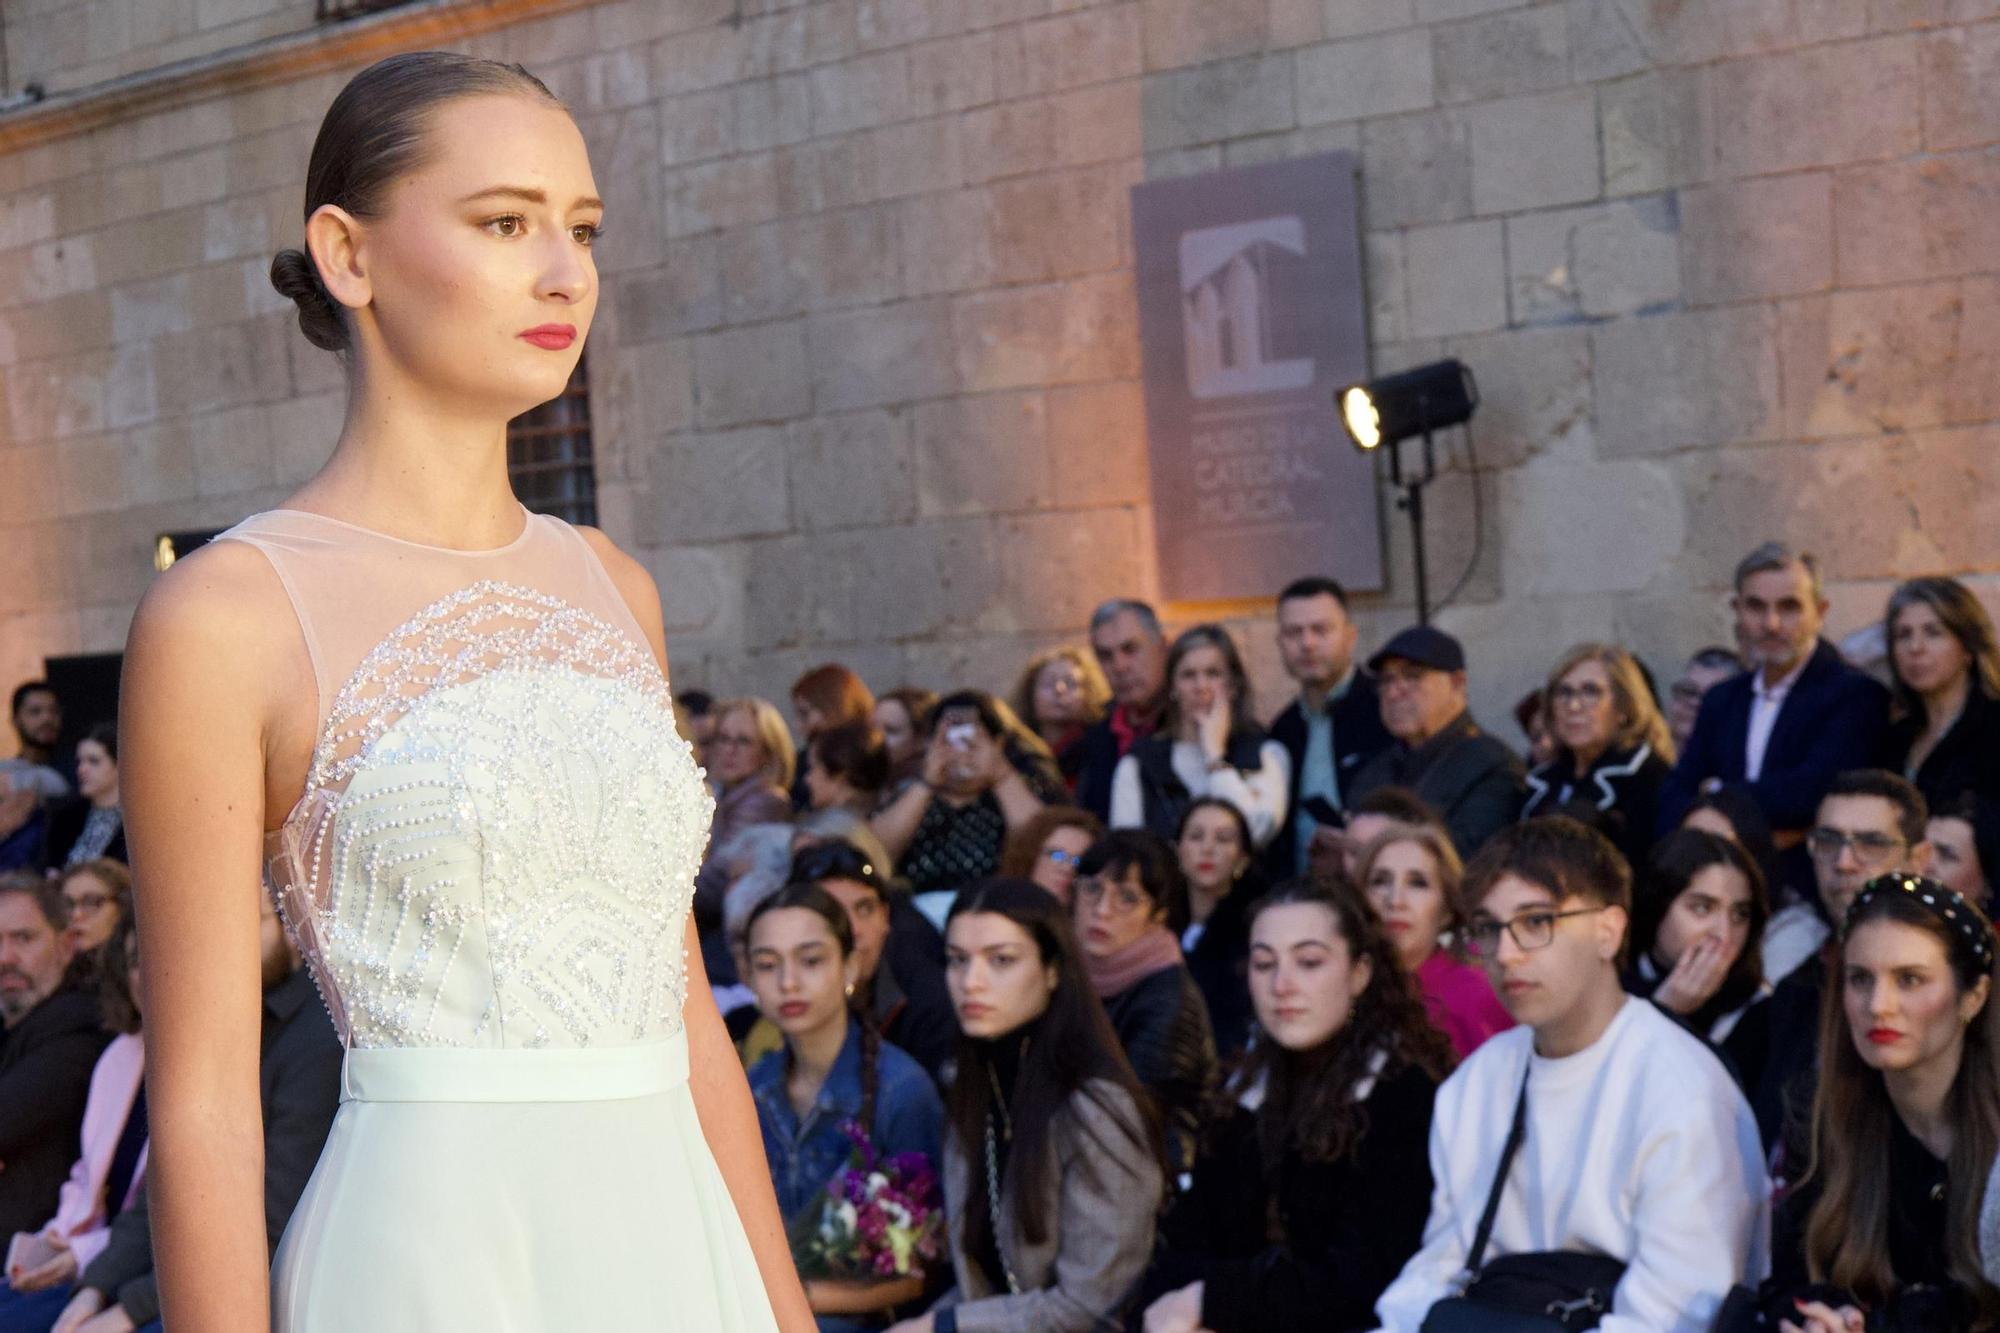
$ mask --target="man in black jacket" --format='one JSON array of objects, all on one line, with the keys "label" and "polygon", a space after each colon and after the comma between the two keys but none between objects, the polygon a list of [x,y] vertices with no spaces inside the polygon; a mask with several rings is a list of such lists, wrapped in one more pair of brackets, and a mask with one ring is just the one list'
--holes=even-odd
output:
[{"label": "man in black jacket", "polygon": [[1081,764],[1076,791],[1077,804],[1108,821],[1113,777],[1119,762],[1137,741],[1149,736],[1158,726],[1165,709],[1167,690],[1165,667],[1168,646],[1159,620],[1151,605],[1136,600],[1114,599],[1099,606],[1092,616],[1089,629],[1092,650],[1113,692],[1113,706],[1106,718],[1088,729],[1079,741]]},{"label": "man in black jacket", "polygon": [[[267,900],[259,926],[264,981],[259,1095],[264,1129],[265,1211],[268,1244],[274,1251],[317,1163],[340,1102],[342,1048],[323,1005]],[[113,1223],[109,1244],[84,1271],[64,1318],[89,1318],[115,1307],[140,1330],[157,1329],[159,1304],[145,1186]]]},{"label": "man in black jacket", "polygon": [[56,1211],[61,1188],[80,1152],[80,1132],[93,1069],[109,1038],[94,991],[66,984],[73,948],[64,931],[65,905],[54,885],[29,871],[0,875],[0,1017],[5,1023],[4,1044],[0,1044],[0,1236],[40,1229]]},{"label": "man in black jacket", "polygon": [[1457,639],[1431,626],[1416,626],[1400,632],[1367,663],[1376,678],[1383,724],[1396,743],[1362,768],[1354,782],[1352,796],[1358,798],[1380,787],[1406,787],[1440,813],[1460,854],[1468,860],[1493,833],[1517,820],[1525,788],[1523,762],[1507,745],[1481,731],[1467,709],[1465,658]]},{"label": "man in black jacket", "polygon": [[1383,725],[1374,681],[1353,662],[1357,638],[1343,587],[1331,578],[1309,577],[1294,581],[1280,593],[1277,605],[1278,639],[1285,670],[1299,686],[1299,695],[1271,722],[1270,737],[1284,746],[1291,758],[1291,782],[1286,819],[1267,852],[1267,873],[1274,882],[1306,872],[1316,858],[1331,866],[1340,855],[1338,814],[1346,813],[1348,790],[1362,767],[1394,742]]}]

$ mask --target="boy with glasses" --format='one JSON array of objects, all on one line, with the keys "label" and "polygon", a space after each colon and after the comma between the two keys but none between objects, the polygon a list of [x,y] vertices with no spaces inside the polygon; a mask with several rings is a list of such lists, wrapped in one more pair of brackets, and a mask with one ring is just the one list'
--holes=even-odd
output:
[{"label": "boy with glasses", "polygon": [[[1765,1177],[1752,1114],[1721,1061],[1698,1040],[1647,1002],[1628,999],[1618,981],[1630,905],[1630,869],[1606,837],[1565,816],[1531,820],[1498,833],[1468,868],[1464,893],[1473,913],[1469,934],[1505,1007],[1521,1026],[1487,1040],[1438,1090],[1430,1150],[1435,1187],[1423,1245],[1375,1307],[1384,1333],[1418,1333],[1434,1304],[1460,1294],[1469,1264],[1558,1251],[1602,1256],[1622,1266],[1601,1329],[1704,1331],[1733,1284],[1763,1276],[1768,1242]],[[1496,1201],[1482,1253],[1474,1259],[1490,1197]],[[1518,1122],[1518,1147],[1507,1151]]]}]

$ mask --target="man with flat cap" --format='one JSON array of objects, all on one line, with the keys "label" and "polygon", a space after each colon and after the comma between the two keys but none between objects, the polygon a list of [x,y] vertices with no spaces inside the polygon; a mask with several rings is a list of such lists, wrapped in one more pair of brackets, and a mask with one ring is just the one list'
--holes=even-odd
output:
[{"label": "man with flat cap", "polygon": [[1525,792],[1524,763],[1507,745],[1481,731],[1468,712],[1464,652],[1457,639],[1431,626],[1417,626],[1402,630],[1368,661],[1380,699],[1382,722],[1396,742],[1366,765],[1353,781],[1355,800],[1380,787],[1407,787],[1442,814],[1460,855],[1469,859],[1493,833],[1517,820]]}]

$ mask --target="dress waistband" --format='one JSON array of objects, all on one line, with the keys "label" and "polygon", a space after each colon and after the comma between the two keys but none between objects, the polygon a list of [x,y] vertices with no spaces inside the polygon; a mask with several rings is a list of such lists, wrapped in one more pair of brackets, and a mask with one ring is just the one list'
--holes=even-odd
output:
[{"label": "dress waistband", "polygon": [[549,1049],[375,1048],[348,1049],[342,1065],[342,1101],[405,1102],[551,1102],[619,1100],[653,1095],[685,1084],[689,1076],[688,1046],[684,1031],[662,1041],[623,1046]]}]

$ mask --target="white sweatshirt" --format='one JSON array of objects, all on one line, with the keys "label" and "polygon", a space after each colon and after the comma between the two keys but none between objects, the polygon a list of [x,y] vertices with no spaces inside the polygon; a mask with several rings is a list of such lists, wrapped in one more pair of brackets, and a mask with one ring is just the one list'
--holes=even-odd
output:
[{"label": "white sweatshirt", "polygon": [[[1254,844],[1261,850],[1284,823],[1289,798],[1291,765],[1289,753],[1278,741],[1265,741],[1260,748],[1261,768],[1249,773],[1228,766],[1209,772],[1199,748],[1191,742],[1176,739],[1171,750],[1171,766],[1193,798],[1216,797],[1232,802],[1245,816]],[[1114,770],[1108,823],[1115,829],[1145,827],[1143,792],[1136,755],[1126,754]]]},{"label": "white sweatshirt", "polygon": [[1525,1066],[1530,1060],[1527,1131],[1501,1200],[1485,1259],[1525,1252],[1568,1250],[1608,1254],[1628,1264],[1601,1333],[1704,1333],[1731,1285],[1762,1280],[1768,1269],[1769,1193],[1757,1128],[1749,1107],[1716,1055],[1649,1003],[1628,999],[1599,1040],[1578,1054],[1551,1060],[1533,1054],[1533,1030],[1522,1026],[1489,1039],[1439,1088],[1429,1148],[1435,1187],[1422,1247],[1380,1299],[1375,1311],[1385,1333],[1417,1333],[1433,1303],[1455,1294],[1507,1137]]}]

